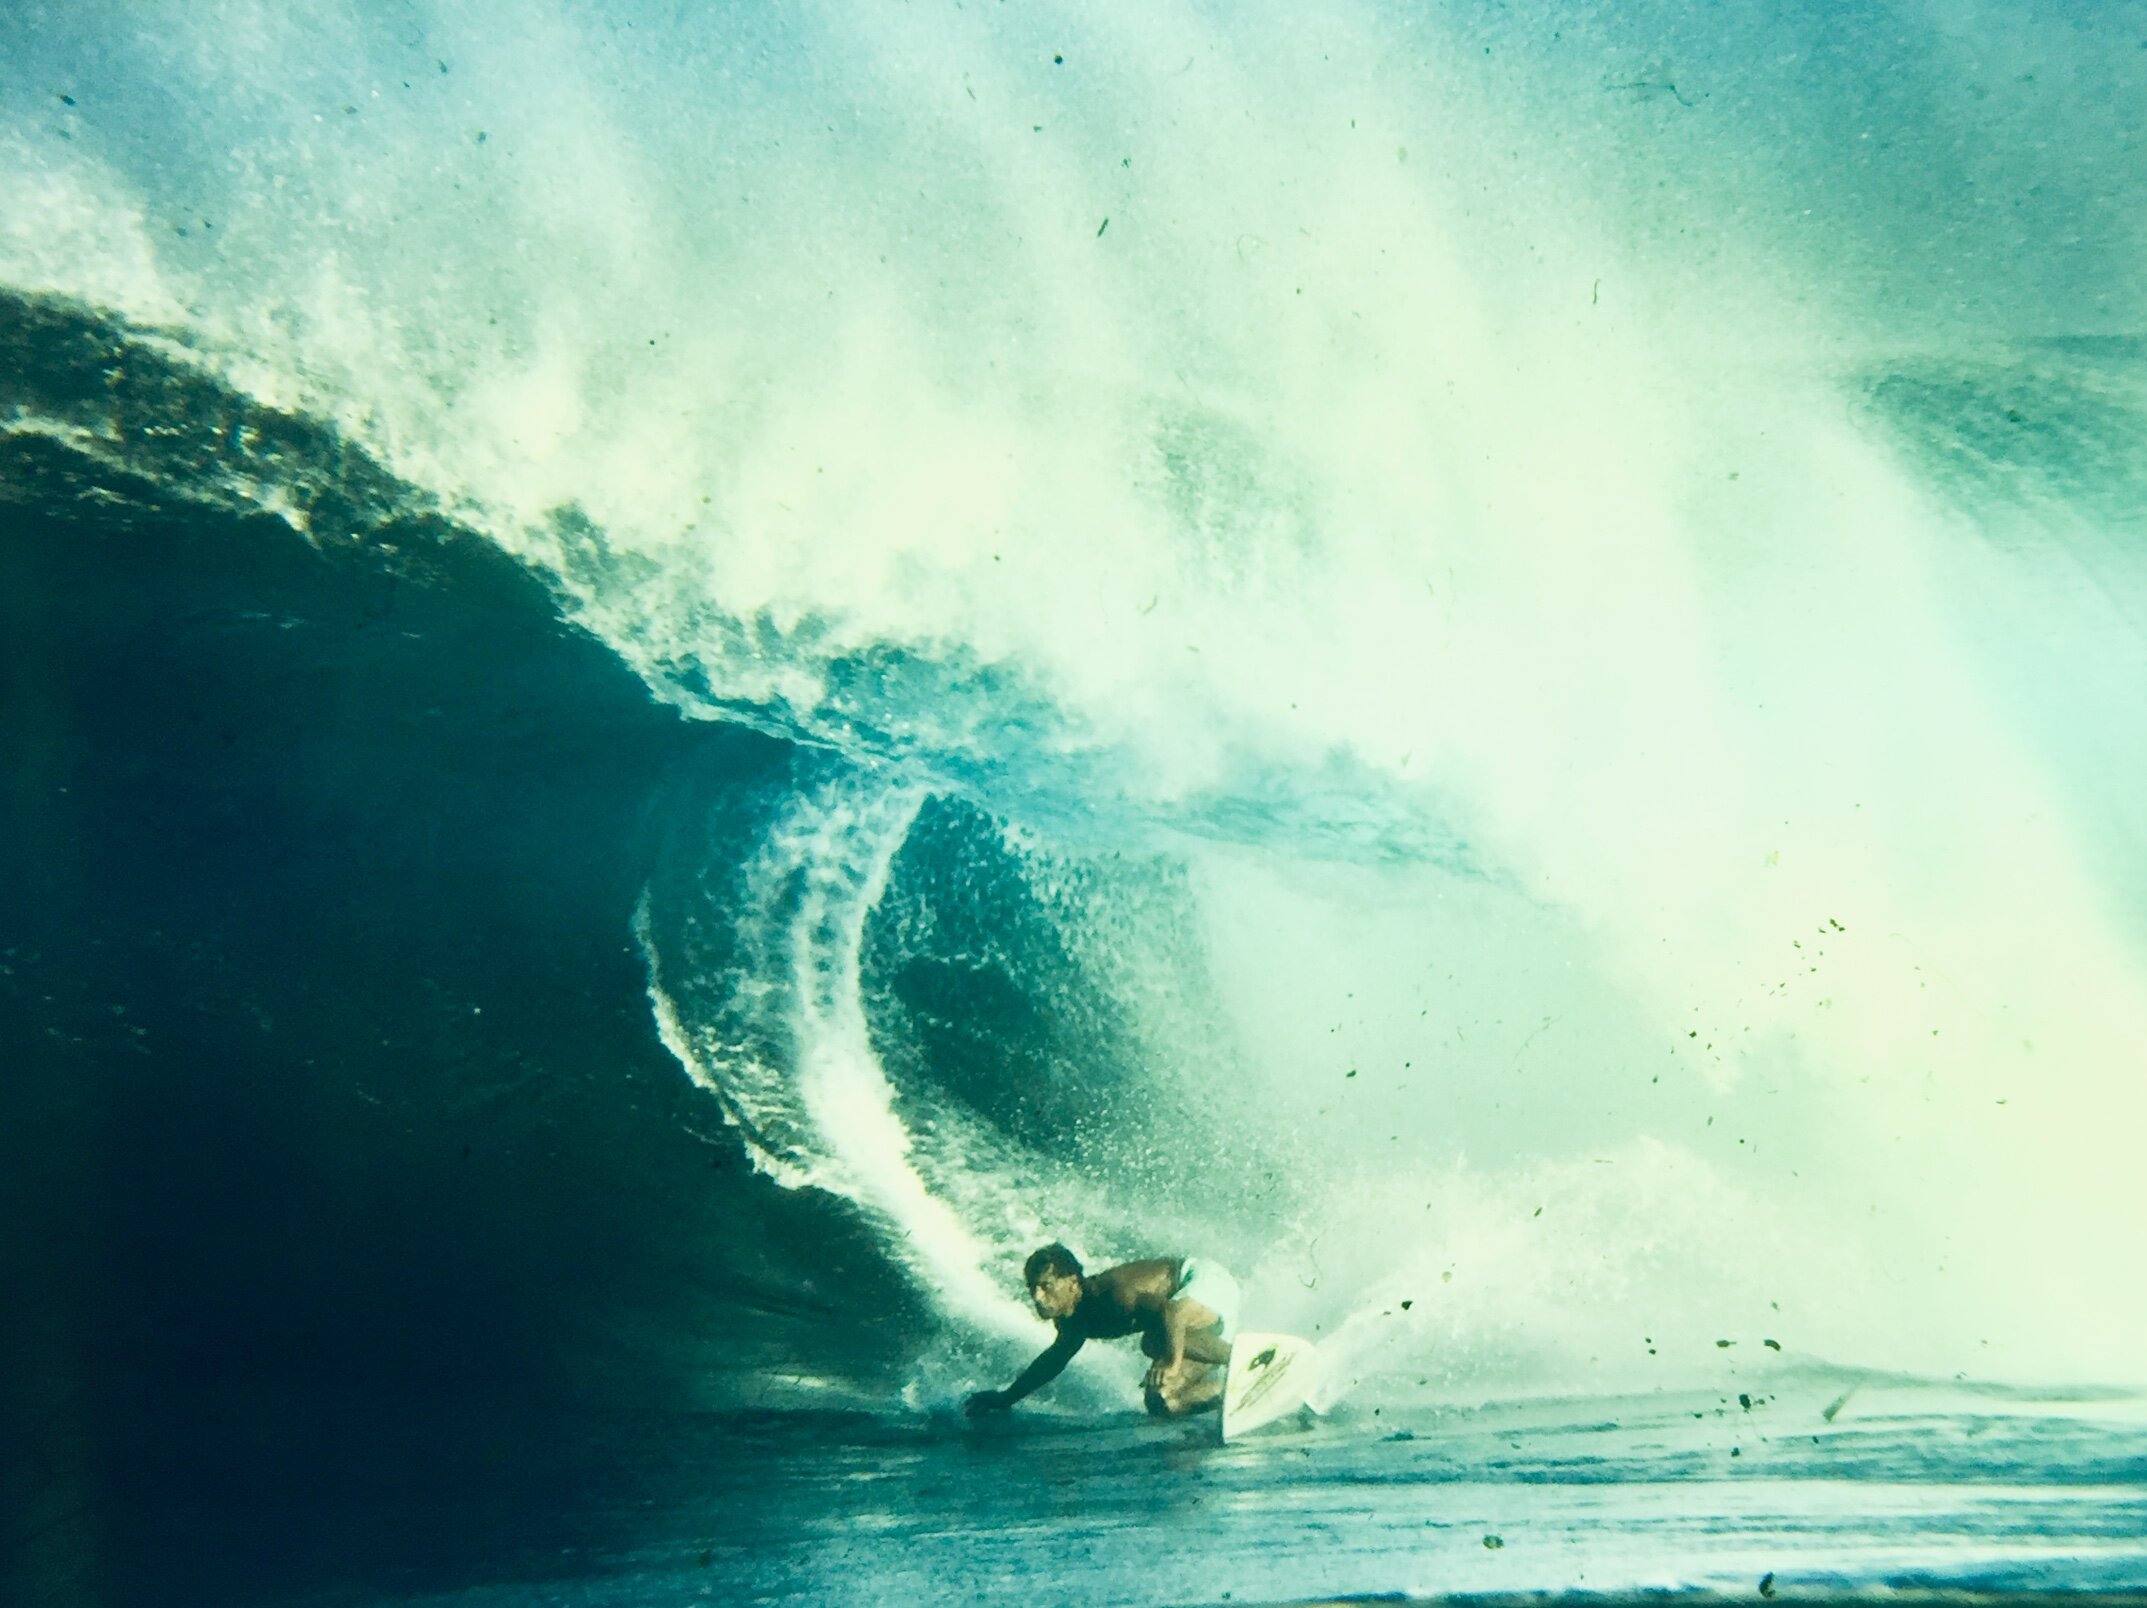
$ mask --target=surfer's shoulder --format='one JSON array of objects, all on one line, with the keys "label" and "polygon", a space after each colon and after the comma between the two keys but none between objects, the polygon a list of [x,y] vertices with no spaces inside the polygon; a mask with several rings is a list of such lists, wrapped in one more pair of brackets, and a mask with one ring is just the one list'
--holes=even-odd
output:
[{"label": "surfer's shoulder", "polygon": [[1168,1302],[1176,1290],[1180,1275],[1180,1261],[1174,1258],[1157,1258],[1126,1263],[1108,1270],[1091,1281],[1105,1286],[1114,1302],[1129,1311],[1142,1307],[1159,1306]]}]

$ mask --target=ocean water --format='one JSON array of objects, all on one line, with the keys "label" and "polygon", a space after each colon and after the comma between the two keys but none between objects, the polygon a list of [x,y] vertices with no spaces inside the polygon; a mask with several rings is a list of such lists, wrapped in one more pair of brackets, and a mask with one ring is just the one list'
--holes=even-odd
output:
[{"label": "ocean water", "polygon": [[[2137,5],[1295,7],[328,5],[298,11],[230,0],[178,10],[13,5],[0,23],[0,1289],[0,1581],[23,1602],[1299,1601],[1371,1596],[2147,1593],[2147,1273],[2137,1161],[2147,1044],[2147,17]],[[1131,1349],[1099,1346],[1005,1422],[959,1416],[1049,1339],[1018,1297],[1021,1258],[1050,1238],[1094,1261],[1197,1251],[1239,1274],[1249,1323],[1321,1341],[1321,1415],[1242,1444],[1140,1416]]]},{"label": "ocean water", "polygon": [[[981,1431],[948,1415],[608,1413],[538,1421],[517,1412],[329,1422],[348,1461],[299,1495],[235,1468],[249,1499],[168,1499],[129,1529],[130,1600],[454,1604],[1190,1602],[1763,1600],[1975,1603],[2052,1597],[2074,1604],[2137,1601],[2143,1545],[2139,1412],[2107,1398],[2036,1402],[1995,1392],[1869,1381],[1829,1418],[1810,1375],[1762,1398],[1670,1393],[1342,1418],[1222,1445],[1194,1424],[1047,1415],[995,1420]],[[449,1464],[412,1489],[406,1460],[441,1458]]]}]

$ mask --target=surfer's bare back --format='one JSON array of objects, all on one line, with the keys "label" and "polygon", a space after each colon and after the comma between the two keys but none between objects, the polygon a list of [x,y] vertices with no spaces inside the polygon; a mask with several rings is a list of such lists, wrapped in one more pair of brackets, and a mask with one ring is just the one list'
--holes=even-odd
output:
[{"label": "surfer's bare back", "polygon": [[985,1390],[970,1396],[964,1409],[972,1416],[1003,1411],[1057,1377],[1088,1339],[1118,1339],[1138,1333],[1151,1365],[1143,1382],[1147,1410],[1159,1416],[1181,1416],[1218,1405],[1225,1386],[1231,1336],[1237,1328],[1238,1290],[1228,1271],[1210,1260],[1166,1258],[1131,1262],[1088,1276],[1072,1252],[1055,1242],[1030,1255],[1023,1272],[1036,1312],[1057,1325],[1057,1338],[1004,1390]]}]

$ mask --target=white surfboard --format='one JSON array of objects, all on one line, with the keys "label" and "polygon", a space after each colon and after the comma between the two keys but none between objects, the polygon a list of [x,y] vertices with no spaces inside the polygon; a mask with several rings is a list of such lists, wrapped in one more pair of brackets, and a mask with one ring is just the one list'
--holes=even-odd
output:
[{"label": "white surfboard", "polygon": [[1221,1420],[1221,1435],[1225,1442],[1283,1418],[1303,1406],[1318,1380],[1318,1354],[1313,1342],[1299,1337],[1279,1334],[1243,1333],[1233,1338]]}]

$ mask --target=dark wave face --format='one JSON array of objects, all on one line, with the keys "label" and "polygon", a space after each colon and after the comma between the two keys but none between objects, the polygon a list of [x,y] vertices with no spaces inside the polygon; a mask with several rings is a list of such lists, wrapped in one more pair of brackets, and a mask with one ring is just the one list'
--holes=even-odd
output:
[{"label": "dark wave face", "polygon": [[[0,1230],[10,1563],[40,1591],[117,1599],[155,1564],[99,1517],[184,1479],[168,1448],[280,1438],[279,1456],[217,1464],[235,1481],[314,1467],[309,1426],[465,1413],[863,1412],[938,1437],[961,1393],[1009,1377],[1044,1334],[1017,1288],[1025,1251],[1056,1238],[1093,1260],[1198,1253],[1232,1265],[1262,1326],[1320,1337],[1324,1405],[1387,1412],[1518,1397],[1750,1396],[1755,1365],[2081,1390],[2138,1386],[2145,1277],[2131,1165],[2147,1027],[2147,367],[2139,321],[2147,61],[2125,11],[1800,6],[1039,8],[529,6],[512,28],[454,3],[277,10],[221,0],[127,16],[27,3],[0,18]],[[1055,1411],[1131,1411],[1137,1370],[1093,1350],[1054,1389]],[[650,1448],[623,1429],[530,1465],[608,1491]],[[383,1429],[376,1475],[414,1442]]]},{"label": "dark wave face", "polygon": [[[277,1382],[585,1395],[624,1402],[736,1396],[741,1380],[824,1340],[836,1356],[870,1356],[830,1315],[876,1311],[897,1335],[915,1312],[852,1222],[820,1201],[754,1188],[735,1145],[653,1037],[629,913],[657,852],[656,800],[685,765],[747,790],[785,763],[778,742],[679,721],[586,635],[561,625],[551,598],[523,569],[440,518],[330,433],[184,373],[130,332],[55,305],[7,302],[8,403],[55,428],[11,435],[6,463],[7,767],[5,1169],[15,1220],[10,1379],[36,1383],[24,1410],[57,1439],[171,1410],[189,1388]],[[221,476],[270,472],[332,535],[299,540],[284,520],[220,504]],[[833,1272],[866,1280],[856,1298],[820,1289]],[[103,431],[112,453],[57,432]]]}]

